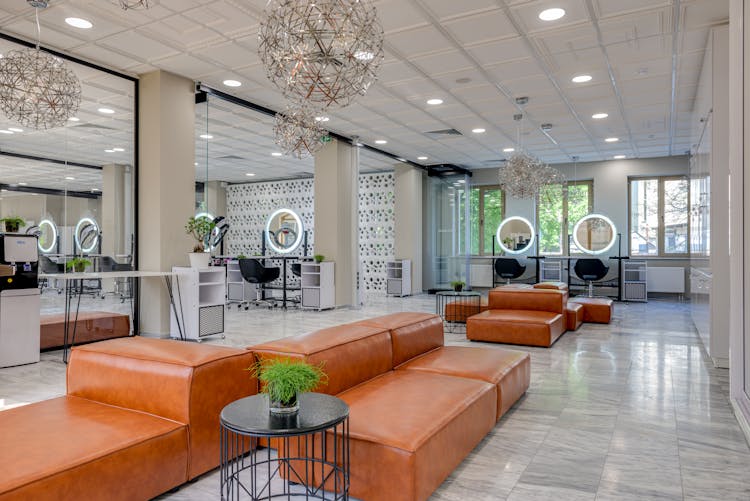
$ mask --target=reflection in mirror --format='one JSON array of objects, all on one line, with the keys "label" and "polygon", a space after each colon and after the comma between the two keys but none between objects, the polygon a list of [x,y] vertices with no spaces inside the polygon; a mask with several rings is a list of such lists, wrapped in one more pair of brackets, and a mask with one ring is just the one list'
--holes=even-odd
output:
[{"label": "reflection in mirror", "polygon": [[269,217],[266,227],[266,236],[267,242],[270,248],[277,253],[286,254],[292,252],[301,244],[304,230],[301,219],[298,214],[289,209],[279,209]]},{"label": "reflection in mirror", "polygon": [[535,238],[533,225],[527,219],[517,216],[504,219],[498,227],[496,234],[497,241],[501,249],[507,253],[512,254],[518,254],[523,253],[531,249]]},{"label": "reflection in mirror", "polygon": [[85,217],[80,219],[75,228],[74,237],[77,251],[87,254],[96,252],[100,239],[100,229],[98,224],[95,219],[89,217]]},{"label": "reflection in mirror", "polygon": [[575,245],[583,252],[589,254],[601,254],[607,251],[614,245],[616,237],[616,228],[613,222],[605,216],[598,214],[589,214],[578,221],[575,226],[573,232],[573,237]]},{"label": "reflection in mirror", "polygon": [[39,251],[45,254],[56,252],[58,233],[57,228],[54,222],[47,218],[39,222],[37,233],[38,233],[38,245]]}]

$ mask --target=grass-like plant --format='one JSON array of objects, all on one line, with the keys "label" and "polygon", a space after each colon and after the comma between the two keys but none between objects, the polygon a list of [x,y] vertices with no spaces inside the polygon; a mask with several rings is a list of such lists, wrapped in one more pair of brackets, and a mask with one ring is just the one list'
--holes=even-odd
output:
[{"label": "grass-like plant", "polygon": [[316,263],[320,263],[324,261],[325,257],[325,256],[321,254],[317,254],[315,255],[314,256],[314,260]]},{"label": "grass-like plant", "polygon": [[463,287],[465,286],[465,282],[461,281],[452,281],[450,284],[454,291],[458,292],[462,291]]},{"label": "grass-like plant", "polygon": [[299,360],[283,358],[269,359],[259,362],[248,370],[262,382],[261,391],[269,395],[269,400],[288,405],[294,402],[298,394],[313,390],[320,384],[327,384],[327,376],[322,369],[322,364],[318,366]]},{"label": "grass-like plant", "polygon": [[86,267],[92,265],[91,261],[85,258],[81,257],[75,257],[66,262],[66,269],[70,270],[71,268],[75,272],[84,272]]},{"label": "grass-like plant", "polygon": [[23,218],[15,216],[11,216],[0,219],[0,222],[3,222],[5,224],[6,232],[13,233],[18,231],[20,227],[25,225],[25,221]]}]

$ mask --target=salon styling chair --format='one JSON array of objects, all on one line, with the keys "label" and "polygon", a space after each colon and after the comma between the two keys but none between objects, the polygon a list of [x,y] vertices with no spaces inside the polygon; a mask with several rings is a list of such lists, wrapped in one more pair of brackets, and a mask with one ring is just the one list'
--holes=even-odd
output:
[{"label": "salon styling chair", "polygon": [[[279,278],[281,270],[279,267],[266,267],[257,259],[239,259],[238,262],[243,279],[248,282],[257,286],[256,294],[256,300],[251,303],[258,305],[263,304],[271,308],[277,305],[274,300],[268,300],[263,298],[263,286]],[[245,303],[245,308],[247,311],[249,303]]]},{"label": "salon styling chair", "polygon": [[523,275],[526,269],[526,265],[521,265],[517,259],[513,258],[499,258],[495,260],[495,273],[506,280],[505,284],[510,286],[511,280],[516,279]]},{"label": "salon styling chair", "polygon": [[606,276],[610,268],[604,264],[603,261],[597,258],[585,258],[583,259],[578,259],[574,266],[574,272],[579,278],[587,283],[588,287],[588,297],[593,297],[593,283],[602,279]]}]

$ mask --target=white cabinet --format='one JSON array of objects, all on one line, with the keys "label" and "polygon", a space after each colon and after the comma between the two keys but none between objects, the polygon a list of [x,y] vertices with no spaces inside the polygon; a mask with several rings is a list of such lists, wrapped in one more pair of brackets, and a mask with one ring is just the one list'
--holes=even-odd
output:
[{"label": "white cabinet", "polygon": [[411,294],[411,260],[404,259],[387,262],[386,266],[387,276],[387,294],[403,297]]},{"label": "white cabinet", "polygon": [[309,262],[302,262],[300,270],[301,272],[301,306],[304,308],[310,308],[319,310],[335,308],[335,287],[334,266],[334,262],[323,262],[319,263]]},{"label": "white cabinet", "polygon": [[628,301],[638,301],[647,302],[647,297],[648,269],[646,260],[624,260],[622,264],[622,274],[623,300]]},{"label": "white cabinet", "polygon": [[226,293],[227,303],[240,303],[252,301],[256,299],[256,285],[248,282],[243,279],[240,269],[238,260],[233,259],[226,262]]},{"label": "white cabinet", "polygon": [[172,338],[198,340],[211,335],[222,334],[224,330],[224,309],[226,289],[225,269],[221,267],[198,268],[186,267],[173,267],[172,270],[175,275],[173,279],[173,293],[175,305],[171,312],[170,330]]}]

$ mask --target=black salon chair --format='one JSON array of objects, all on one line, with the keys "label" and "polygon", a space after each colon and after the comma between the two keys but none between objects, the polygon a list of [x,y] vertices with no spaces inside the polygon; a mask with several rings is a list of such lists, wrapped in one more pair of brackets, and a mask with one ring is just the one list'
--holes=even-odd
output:
[{"label": "black salon chair", "polygon": [[574,266],[574,272],[583,281],[587,282],[588,288],[588,297],[593,297],[593,283],[604,278],[607,274],[610,268],[604,264],[603,261],[597,258],[585,258],[583,259],[578,259]]},{"label": "black salon chair", "polygon": [[[270,308],[276,305],[275,301],[270,301],[263,298],[263,286],[279,278],[281,271],[280,267],[266,267],[257,259],[238,259],[241,274],[244,280],[257,286],[257,291],[256,300],[252,302],[255,304],[265,304]],[[245,309],[248,309],[248,305],[246,302]]]},{"label": "black salon chair", "polygon": [[502,278],[506,279],[506,285],[510,285],[512,279],[516,279],[523,275],[526,269],[526,265],[521,265],[517,259],[513,258],[499,258],[495,260],[495,273]]},{"label": "black salon chair", "polygon": [[301,263],[292,263],[291,266],[291,270],[294,276],[301,277]]}]

